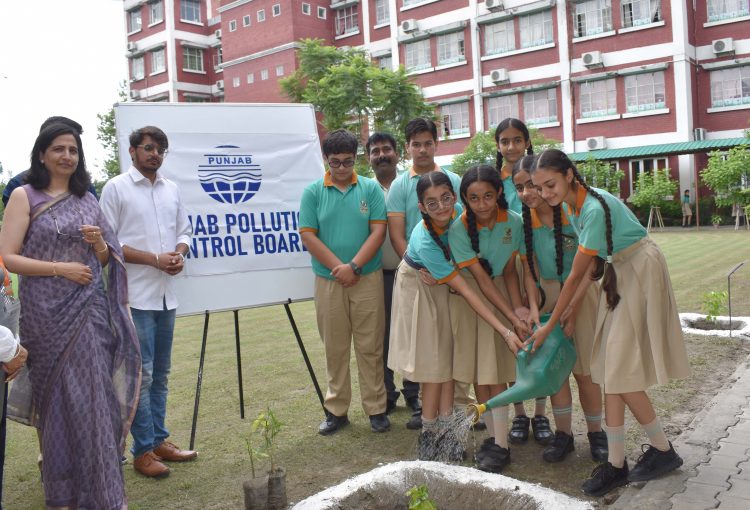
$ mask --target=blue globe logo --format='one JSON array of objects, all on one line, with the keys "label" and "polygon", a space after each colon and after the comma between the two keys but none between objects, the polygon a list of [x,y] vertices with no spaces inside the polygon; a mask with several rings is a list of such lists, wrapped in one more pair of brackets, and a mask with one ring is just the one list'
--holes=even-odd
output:
[{"label": "blue globe logo", "polygon": [[262,175],[260,165],[253,163],[252,154],[241,153],[240,147],[231,145],[218,145],[209,153],[203,155],[202,163],[198,168],[200,184],[205,192],[216,201],[227,204],[237,204],[247,202],[257,193],[261,185]]}]

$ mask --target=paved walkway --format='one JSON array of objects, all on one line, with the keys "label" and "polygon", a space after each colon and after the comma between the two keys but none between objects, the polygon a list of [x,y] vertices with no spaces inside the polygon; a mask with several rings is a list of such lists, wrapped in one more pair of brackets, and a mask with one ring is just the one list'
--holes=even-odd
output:
[{"label": "paved walkway", "polygon": [[682,468],[667,477],[637,486],[631,485],[609,508],[624,510],[701,510],[719,508],[727,510],[750,509],[750,356],[737,369],[721,391],[695,418],[688,428],[673,444],[684,461]]}]

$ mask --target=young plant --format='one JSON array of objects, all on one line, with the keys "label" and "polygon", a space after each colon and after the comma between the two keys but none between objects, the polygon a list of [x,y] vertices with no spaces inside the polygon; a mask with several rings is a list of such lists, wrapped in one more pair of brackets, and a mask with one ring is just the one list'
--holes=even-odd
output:
[{"label": "young plant", "polygon": [[703,309],[706,314],[706,321],[710,322],[714,322],[719,314],[725,309],[728,298],[728,292],[726,291],[716,292],[718,291],[713,291],[703,295]]},{"label": "young plant", "polygon": [[252,444],[251,438],[246,438],[245,440],[249,456],[250,456],[252,478],[256,478],[255,469],[255,463],[261,461],[269,456],[264,452],[262,448],[255,448]]},{"label": "young plant", "polygon": [[711,217],[711,221],[712,225],[720,225],[722,221],[722,219],[720,215],[718,214],[713,214]]},{"label": "young plant", "polygon": [[422,485],[418,486],[414,486],[405,493],[410,499],[408,507],[409,510],[437,510],[437,506],[435,504],[429,497],[428,489],[426,485]]},{"label": "young plant", "polygon": [[263,440],[263,444],[260,450],[269,458],[271,470],[269,471],[272,473],[276,471],[276,447],[275,438],[281,430],[282,423],[277,419],[274,412],[267,406],[266,410],[261,412],[252,424],[252,432],[260,434]]}]

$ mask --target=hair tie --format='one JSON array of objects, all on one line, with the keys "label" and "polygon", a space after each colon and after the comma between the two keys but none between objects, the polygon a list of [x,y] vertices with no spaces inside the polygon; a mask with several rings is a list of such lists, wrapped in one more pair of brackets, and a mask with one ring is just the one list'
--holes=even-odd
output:
[{"label": "hair tie", "polygon": [[607,258],[607,263],[612,264],[613,260],[613,259],[612,255],[608,255]]}]

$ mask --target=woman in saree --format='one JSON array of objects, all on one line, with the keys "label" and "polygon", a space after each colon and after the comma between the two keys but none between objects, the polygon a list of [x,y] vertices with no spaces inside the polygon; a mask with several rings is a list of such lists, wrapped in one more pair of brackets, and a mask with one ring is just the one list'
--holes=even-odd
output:
[{"label": "woman in saree", "polygon": [[65,125],[54,124],[40,132],[31,154],[31,168],[25,185],[14,190],[7,206],[0,238],[0,253],[10,271],[22,275],[19,287],[21,305],[20,338],[28,352],[33,406],[31,421],[38,428],[43,455],[42,473],[47,507],[54,509],[78,509],[117,510],[128,508],[120,460],[137,402],[141,364],[137,336],[127,312],[127,284],[121,248],[93,196],[86,191],[90,181],[78,132]]}]

